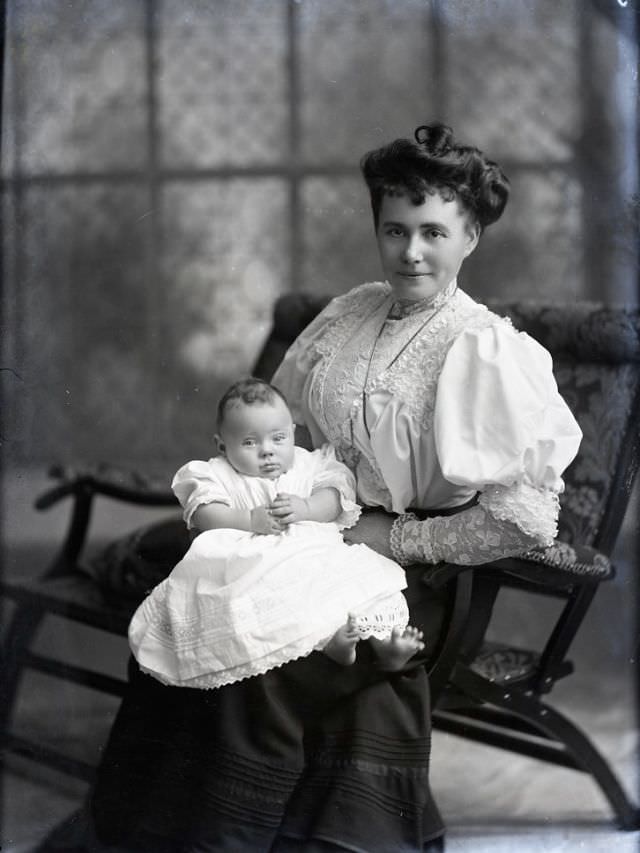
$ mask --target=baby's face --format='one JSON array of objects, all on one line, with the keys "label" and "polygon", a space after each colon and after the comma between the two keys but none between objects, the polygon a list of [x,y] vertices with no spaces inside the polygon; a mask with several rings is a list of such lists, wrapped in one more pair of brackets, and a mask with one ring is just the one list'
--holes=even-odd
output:
[{"label": "baby's face", "polygon": [[248,405],[237,401],[227,408],[218,438],[219,448],[233,467],[240,473],[250,476],[276,479],[293,465],[294,451],[294,426],[289,409],[280,398],[276,398],[273,403],[256,403]]}]

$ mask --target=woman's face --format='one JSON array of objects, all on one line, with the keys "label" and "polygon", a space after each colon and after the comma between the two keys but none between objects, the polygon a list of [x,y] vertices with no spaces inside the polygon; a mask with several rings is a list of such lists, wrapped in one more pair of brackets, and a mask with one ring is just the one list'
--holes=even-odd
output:
[{"label": "woman's face", "polygon": [[417,299],[430,298],[441,291],[456,277],[464,259],[471,253],[477,244],[479,235],[478,229],[470,225],[467,217],[456,200],[446,201],[437,193],[427,195],[424,203],[416,205],[405,195],[384,196],[380,210],[377,239],[384,275],[398,298]]}]

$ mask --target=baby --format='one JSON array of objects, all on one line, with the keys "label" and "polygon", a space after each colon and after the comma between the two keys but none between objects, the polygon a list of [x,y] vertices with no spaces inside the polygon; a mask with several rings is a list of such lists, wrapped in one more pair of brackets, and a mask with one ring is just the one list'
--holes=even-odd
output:
[{"label": "baby", "polygon": [[382,669],[399,670],[423,645],[421,632],[408,625],[408,609],[401,591],[407,585],[402,567],[363,545],[347,546],[339,531],[356,523],[361,511],[355,502],[355,479],[327,445],[311,453],[294,445],[294,423],[285,399],[277,389],[262,380],[250,379],[236,383],[224,394],[218,408],[216,441],[220,456],[186,464],[176,474],[171,486],[183,507],[186,524],[199,532],[186,555],[138,608],[128,629],[131,648],[142,670],[170,685],[212,688],[258,674],[320,649],[339,664],[348,665],[355,661],[357,644],[366,638],[372,643]]}]

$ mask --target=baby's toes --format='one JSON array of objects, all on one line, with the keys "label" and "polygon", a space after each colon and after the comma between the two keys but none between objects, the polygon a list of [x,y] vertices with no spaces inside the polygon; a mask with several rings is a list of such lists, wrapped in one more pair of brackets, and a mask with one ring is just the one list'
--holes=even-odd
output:
[{"label": "baby's toes", "polygon": [[405,632],[405,636],[408,642],[412,645],[418,650],[424,649],[424,644],[422,641],[424,636],[422,631],[418,629],[411,626],[408,626],[407,632]]}]

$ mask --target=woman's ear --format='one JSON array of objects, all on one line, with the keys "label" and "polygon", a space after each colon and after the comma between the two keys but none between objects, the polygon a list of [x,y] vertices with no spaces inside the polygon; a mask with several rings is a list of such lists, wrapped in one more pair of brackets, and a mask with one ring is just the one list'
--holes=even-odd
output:
[{"label": "woman's ear", "polygon": [[464,254],[465,259],[473,252],[477,245],[480,237],[480,229],[478,225],[470,226],[468,230],[468,239],[465,247]]},{"label": "woman's ear", "polygon": [[220,455],[225,455],[225,445],[220,435],[215,433],[214,439],[217,449]]}]

